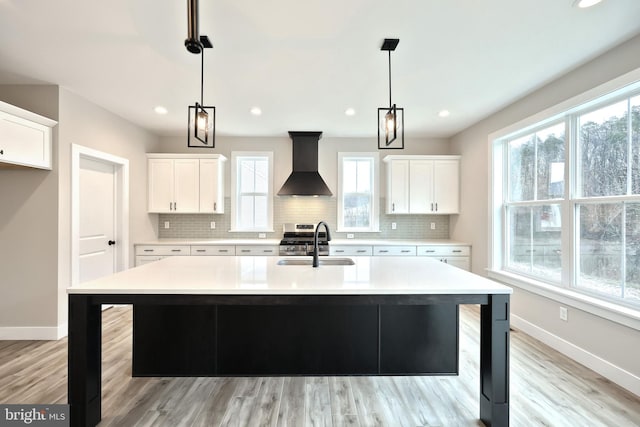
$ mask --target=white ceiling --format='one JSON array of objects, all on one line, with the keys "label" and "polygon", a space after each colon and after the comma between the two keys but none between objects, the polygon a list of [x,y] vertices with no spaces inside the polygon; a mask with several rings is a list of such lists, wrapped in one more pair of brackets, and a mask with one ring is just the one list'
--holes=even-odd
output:
[{"label": "white ceiling", "polygon": [[[400,42],[392,57],[393,101],[405,109],[405,137],[447,137],[640,32],[640,0],[608,0],[587,10],[573,7],[573,0],[212,0],[200,0],[200,33],[208,35],[215,46],[205,54],[205,104],[217,106],[217,135],[262,136],[284,136],[288,130],[321,130],[325,136],[376,136],[376,108],[388,105],[387,53],[379,50],[383,38],[400,38]],[[64,87],[160,135],[180,135],[186,132],[187,106],[199,99],[200,57],[187,52],[183,45],[187,30],[187,1],[127,0],[0,0],[0,83],[52,83]],[[161,117],[152,111],[157,104],[167,107],[169,114]],[[264,113],[255,118],[248,111],[257,105]],[[448,118],[439,118],[437,113],[444,108],[452,112]],[[349,106],[357,111],[351,118],[343,113]]]}]

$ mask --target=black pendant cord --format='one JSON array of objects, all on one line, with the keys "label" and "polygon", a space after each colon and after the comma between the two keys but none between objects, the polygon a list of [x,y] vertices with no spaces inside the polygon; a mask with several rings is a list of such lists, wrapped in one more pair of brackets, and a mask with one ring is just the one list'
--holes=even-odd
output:
[{"label": "black pendant cord", "polygon": [[391,86],[391,52],[389,49],[388,54],[388,58],[389,78],[389,107],[391,110],[392,105]]},{"label": "black pendant cord", "polygon": [[204,72],[204,49],[202,49],[201,54],[201,105],[204,105],[203,100],[203,94],[204,76],[203,78]]}]

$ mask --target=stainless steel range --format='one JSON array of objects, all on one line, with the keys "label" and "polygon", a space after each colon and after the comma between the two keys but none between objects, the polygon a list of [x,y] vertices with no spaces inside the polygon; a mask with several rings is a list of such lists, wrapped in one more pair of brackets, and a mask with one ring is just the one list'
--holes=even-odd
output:
[{"label": "stainless steel range", "polygon": [[[280,243],[279,250],[280,256],[313,256],[314,249],[313,244],[314,235],[316,224],[299,224],[287,223],[283,225],[283,238]],[[329,246],[326,232],[320,231],[318,235],[319,256],[325,256],[329,255]]]}]

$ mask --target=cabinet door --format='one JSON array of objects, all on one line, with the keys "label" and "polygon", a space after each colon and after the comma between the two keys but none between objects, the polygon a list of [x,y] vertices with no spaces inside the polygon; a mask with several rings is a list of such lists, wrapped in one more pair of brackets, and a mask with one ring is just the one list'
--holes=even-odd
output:
[{"label": "cabinet door", "polygon": [[199,186],[200,182],[199,169],[199,159],[174,159],[174,211],[180,213],[198,213],[200,205],[199,200]]},{"label": "cabinet door", "polygon": [[409,213],[421,214],[432,212],[433,194],[433,171],[434,165],[433,161],[427,160],[410,160],[409,173]]},{"label": "cabinet door", "polygon": [[434,213],[445,214],[459,213],[459,160],[436,160],[434,163],[434,198],[435,206]]},{"label": "cabinet door", "polygon": [[10,163],[48,169],[51,169],[50,138],[50,130],[46,127],[21,118],[0,114],[0,161]]},{"label": "cabinet door", "polygon": [[173,170],[173,160],[169,159],[148,159],[148,211],[161,213],[166,212],[172,212],[174,199],[173,196],[174,181]]},{"label": "cabinet door", "polygon": [[387,213],[409,213],[409,160],[393,160],[388,165],[389,169],[388,174],[389,178],[388,183],[388,188]]},{"label": "cabinet door", "polygon": [[224,206],[222,172],[222,165],[220,161],[215,159],[200,159],[200,190],[199,213],[224,213]]}]

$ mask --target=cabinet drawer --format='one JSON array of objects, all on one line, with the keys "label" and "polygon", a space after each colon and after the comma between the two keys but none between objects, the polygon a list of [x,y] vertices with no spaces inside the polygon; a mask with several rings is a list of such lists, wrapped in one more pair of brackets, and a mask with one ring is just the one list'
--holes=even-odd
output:
[{"label": "cabinet drawer", "polygon": [[191,250],[190,254],[193,256],[230,256],[235,255],[235,246],[212,246],[200,245],[198,246],[191,246]]},{"label": "cabinet drawer", "polygon": [[420,256],[470,256],[470,246],[447,246],[435,245],[433,246],[417,246],[417,254]]},{"label": "cabinet drawer", "polygon": [[190,255],[190,246],[186,245],[178,245],[174,246],[170,245],[140,245],[136,246],[135,253],[137,255],[157,255],[166,256],[179,255],[186,256]]},{"label": "cabinet drawer", "polygon": [[373,246],[373,255],[378,256],[416,256],[416,246]]},{"label": "cabinet drawer", "polygon": [[279,254],[279,246],[236,246],[235,251],[235,255],[256,256],[274,256]]},{"label": "cabinet drawer", "polygon": [[372,246],[350,246],[352,245],[344,246],[330,246],[330,255],[355,256],[371,256],[373,252]]}]

